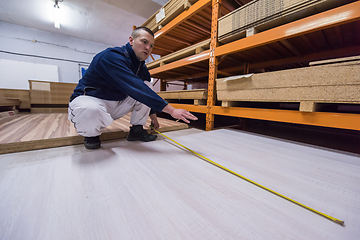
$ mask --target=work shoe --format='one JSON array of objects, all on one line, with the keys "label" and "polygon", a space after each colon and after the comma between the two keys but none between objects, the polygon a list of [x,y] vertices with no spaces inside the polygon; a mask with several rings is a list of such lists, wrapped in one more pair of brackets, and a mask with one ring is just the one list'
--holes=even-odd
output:
[{"label": "work shoe", "polygon": [[143,127],[142,125],[132,125],[134,126],[130,127],[130,131],[127,137],[127,140],[130,141],[142,141],[146,142],[153,141],[157,138],[157,135],[153,135],[148,133]]},{"label": "work shoe", "polygon": [[88,149],[96,149],[100,148],[101,145],[100,136],[97,136],[93,137],[84,137],[84,146]]}]

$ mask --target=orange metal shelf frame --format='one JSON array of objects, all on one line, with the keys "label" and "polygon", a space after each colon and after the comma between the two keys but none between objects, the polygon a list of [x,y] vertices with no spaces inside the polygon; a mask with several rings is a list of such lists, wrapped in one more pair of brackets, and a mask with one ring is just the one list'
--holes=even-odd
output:
[{"label": "orange metal shelf frame", "polygon": [[[274,42],[313,32],[343,24],[356,21],[360,19],[360,1],[359,1],[309,17],[268,30],[243,39],[238,40],[215,48],[214,55],[217,57],[223,56],[268,44]],[[196,63],[205,60],[209,58],[209,51],[204,51],[204,52],[176,61],[154,69],[150,70],[150,74],[152,75],[171,70]]]},{"label": "orange metal shelf frame", "polygon": [[157,40],[161,37],[160,36],[166,33],[175,28],[181,23],[189,18],[193,15],[207,6],[211,3],[211,0],[200,0],[197,2],[191,7],[186,11],[182,13],[169,23],[166,25],[161,29],[155,33],[155,40]]},{"label": "orange metal shelf frame", "polygon": [[[217,115],[229,116],[272,121],[318,126],[344,129],[355,130],[360,131],[360,115],[358,114],[335,113],[329,112],[308,112],[306,113],[298,111],[286,110],[264,109],[249,108],[233,107],[229,107],[213,106],[210,110],[212,114]],[[207,106],[196,106],[184,104],[170,104],[176,108],[180,108],[185,109],[192,112],[205,113],[207,112]]]},{"label": "orange metal shelf frame", "polygon": [[[181,49],[188,46],[206,39],[208,34],[210,33],[210,20],[207,16],[211,14],[211,10],[210,6],[211,0],[199,0],[187,10],[178,15],[178,16],[155,33],[155,44],[154,48],[152,52],[159,55],[163,56]],[[194,22],[189,20],[190,18],[197,19],[198,22]]]},{"label": "orange metal shelf frame", "polygon": [[[212,52],[212,56],[219,57],[241,52],[252,49],[272,43],[318,31],[342,25],[360,20],[360,0],[343,6],[274,28],[221,46],[216,46]],[[360,114],[354,114],[319,112],[305,113],[297,111],[284,110],[262,109],[231,107],[227,108],[218,106],[211,104],[207,106],[197,106],[182,104],[171,104],[177,108],[182,108],[189,111],[214,115],[221,115],[248,118],[291,123],[356,130],[360,131]],[[200,0],[189,9],[163,28],[156,34],[157,38],[167,34],[173,30],[180,24],[209,5],[212,0]],[[154,69],[150,70],[151,75],[157,74],[183,67],[200,62],[204,61],[210,58],[210,50],[191,56],[181,60],[176,61]],[[309,55],[307,58],[312,59],[316,59],[316,54],[322,54],[318,52]],[[300,55],[289,59],[294,59],[294,62],[305,57]],[[358,46],[349,46],[346,48],[358,51]],[[335,50],[330,51],[340,51],[340,56],[343,49]],[[212,5],[220,3],[214,0]],[[277,61],[284,61],[284,59],[278,59]],[[270,64],[272,60],[267,60]]]},{"label": "orange metal shelf frame", "polygon": [[149,71],[152,76],[158,73],[174,69],[184,66],[199,62],[209,59],[209,50],[207,50],[198,54],[193,55],[177,61],[170,63],[167,64],[150,70]]}]

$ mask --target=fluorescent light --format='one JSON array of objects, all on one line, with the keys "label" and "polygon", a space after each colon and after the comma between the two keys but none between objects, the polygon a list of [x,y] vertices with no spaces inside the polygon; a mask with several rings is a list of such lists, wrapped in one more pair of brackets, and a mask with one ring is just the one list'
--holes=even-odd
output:
[{"label": "fluorescent light", "polygon": [[54,24],[55,28],[59,29],[60,27],[60,9],[58,5],[56,3],[54,6]]}]

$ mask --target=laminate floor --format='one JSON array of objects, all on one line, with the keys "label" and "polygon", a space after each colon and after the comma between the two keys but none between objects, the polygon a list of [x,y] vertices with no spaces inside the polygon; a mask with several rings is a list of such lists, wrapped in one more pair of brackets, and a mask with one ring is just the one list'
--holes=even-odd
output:
[{"label": "laminate floor", "polygon": [[105,142],[100,150],[87,150],[80,145],[0,155],[0,239],[167,239],[324,239],[360,239],[360,156],[262,136],[239,131],[222,129],[206,132],[194,129],[187,129],[167,133],[168,136],[204,156],[252,180],[299,202],[345,222],[345,226],[340,225],[251,184],[193,155],[160,136],[156,141],[146,143],[121,140]]},{"label": "laminate floor", "polygon": [[[7,153],[40,149],[79,144],[83,142],[83,137],[79,135],[73,125],[68,119],[68,113],[52,113],[50,114],[20,114],[4,118],[0,118],[0,154]],[[131,114],[129,113],[128,115],[116,120],[109,126],[103,130],[103,134],[101,136],[101,140],[107,140],[125,138],[129,131]],[[188,128],[187,124],[162,118],[158,118],[160,125],[160,130],[164,132]],[[151,122],[150,117],[145,125],[145,129],[149,127]]]}]

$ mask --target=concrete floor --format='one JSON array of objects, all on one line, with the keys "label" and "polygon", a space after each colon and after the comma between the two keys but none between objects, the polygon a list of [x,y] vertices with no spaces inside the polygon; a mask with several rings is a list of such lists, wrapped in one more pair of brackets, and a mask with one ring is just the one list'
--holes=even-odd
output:
[{"label": "concrete floor", "polygon": [[240,131],[223,129],[207,132],[195,129],[185,129],[165,134],[195,151],[233,171],[301,203],[345,222],[345,226],[341,226],[321,216],[268,192],[221,169],[193,155],[161,137],[153,142],[145,143],[122,140],[104,142],[100,150],[87,150],[81,145],[0,155],[0,239],[357,239],[360,235],[360,155],[321,148]]}]

